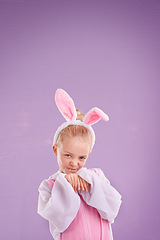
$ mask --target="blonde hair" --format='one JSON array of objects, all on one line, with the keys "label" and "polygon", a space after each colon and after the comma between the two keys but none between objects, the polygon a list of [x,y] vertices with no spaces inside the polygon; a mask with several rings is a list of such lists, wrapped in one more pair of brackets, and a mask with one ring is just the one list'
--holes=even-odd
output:
[{"label": "blonde hair", "polygon": [[[76,137],[76,136],[84,138],[88,138],[88,140],[92,146],[92,138],[91,134],[89,130],[83,126],[77,125],[69,125],[60,132],[57,139],[56,145],[58,145],[58,144],[63,142],[65,136],[72,137]],[[84,115],[78,110],[76,110],[77,114],[77,116],[76,120],[78,120],[83,121]]]}]

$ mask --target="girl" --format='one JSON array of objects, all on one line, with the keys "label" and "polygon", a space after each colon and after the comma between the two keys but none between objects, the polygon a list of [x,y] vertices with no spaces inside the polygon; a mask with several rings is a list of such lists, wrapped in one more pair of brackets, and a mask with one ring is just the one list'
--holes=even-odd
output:
[{"label": "girl", "polygon": [[121,196],[111,185],[100,169],[87,169],[84,166],[90,154],[95,142],[95,135],[91,125],[102,119],[107,121],[109,118],[103,111],[98,108],[93,108],[84,116],[78,111],[76,111],[74,103],[70,96],[63,89],[57,89],[55,96],[55,100],[58,108],[66,120],[57,130],[54,136],[53,145],[54,154],[56,155],[59,167],[59,171],[41,183],[39,187],[38,213],[43,217],[49,221],[49,226],[51,234],[55,240],[113,240],[111,226],[118,213],[121,203]]}]

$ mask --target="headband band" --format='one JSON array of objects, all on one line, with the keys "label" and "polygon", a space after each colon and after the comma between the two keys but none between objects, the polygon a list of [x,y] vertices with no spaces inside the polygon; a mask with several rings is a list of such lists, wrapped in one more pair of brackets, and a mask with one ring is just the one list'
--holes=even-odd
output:
[{"label": "headband band", "polygon": [[82,126],[88,129],[91,134],[92,138],[92,144],[91,149],[92,149],[95,143],[95,135],[94,131],[92,127],[83,123],[83,122],[79,120],[75,120],[75,121],[68,122],[64,122],[60,127],[59,126],[54,136],[53,143],[53,145],[55,145],[57,141],[59,134],[63,129],[71,125],[75,125]]},{"label": "headband band", "polygon": [[66,120],[57,130],[54,136],[53,143],[53,145],[55,145],[57,141],[59,134],[63,129],[70,125],[77,125],[82,126],[86,128],[90,131],[92,138],[92,144],[91,149],[92,149],[95,143],[95,134],[93,128],[92,129],[91,125],[97,122],[101,119],[107,121],[109,120],[109,117],[100,109],[96,107],[91,109],[84,117],[83,121],[77,120],[76,121],[77,115],[76,109],[72,98],[62,89],[57,89],[55,96],[55,101],[58,108],[61,113]]}]

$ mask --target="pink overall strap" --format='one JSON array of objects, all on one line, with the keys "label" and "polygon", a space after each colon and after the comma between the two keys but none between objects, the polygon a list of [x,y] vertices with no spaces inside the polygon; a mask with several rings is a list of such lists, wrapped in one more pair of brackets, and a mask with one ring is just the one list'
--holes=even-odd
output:
[{"label": "pink overall strap", "polygon": [[48,182],[51,188],[52,189],[55,182],[55,179],[49,179]]}]

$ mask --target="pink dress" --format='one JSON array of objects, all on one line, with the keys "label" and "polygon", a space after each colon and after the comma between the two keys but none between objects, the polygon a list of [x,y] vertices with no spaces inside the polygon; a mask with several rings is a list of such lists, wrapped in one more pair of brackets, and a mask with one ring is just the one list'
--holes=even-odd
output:
[{"label": "pink dress", "polygon": [[55,240],[70,240],[74,239],[79,240],[112,240],[113,238],[111,229],[111,225],[114,221],[114,219],[117,215],[121,204],[121,195],[111,186],[109,182],[105,177],[103,173],[100,169],[89,169],[83,168],[76,173],[92,185],[88,193],[81,190],[75,193],[71,185],[67,181],[64,173],[58,172],[50,177],[49,179],[43,181],[40,186],[39,190],[38,213],[43,217],[49,221],[49,225],[50,231],[52,235]]}]

